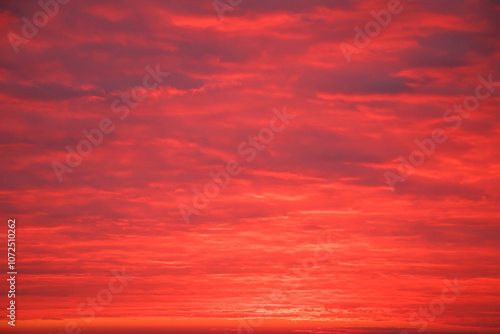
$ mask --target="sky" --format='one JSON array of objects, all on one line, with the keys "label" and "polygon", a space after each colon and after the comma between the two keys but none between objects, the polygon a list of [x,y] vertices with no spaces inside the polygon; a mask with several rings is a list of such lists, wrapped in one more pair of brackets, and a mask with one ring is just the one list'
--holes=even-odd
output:
[{"label": "sky", "polygon": [[0,141],[1,255],[7,258],[7,219],[16,219],[16,327],[8,325],[6,315],[8,283],[1,279],[2,333],[238,333],[500,333],[500,221],[500,113],[500,2],[495,0],[391,1],[318,0],[88,1],[26,1],[0,0]]}]

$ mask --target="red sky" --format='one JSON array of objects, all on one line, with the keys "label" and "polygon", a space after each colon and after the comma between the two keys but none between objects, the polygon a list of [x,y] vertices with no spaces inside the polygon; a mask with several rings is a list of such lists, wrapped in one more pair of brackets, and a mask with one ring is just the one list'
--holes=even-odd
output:
[{"label": "red sky", "polygon": [[[264,318],[263,324],[251,328],[256,333],[385,333],[416,332],[423,322],[409,320],[412,313],[440,299],[447,280],[467,287],[427,324],[426,333],[500,333],[499,199],[500,171],[500,85],[465,118],[453,111],[454,122],[442,120],[447,109],[476,94],[480,76],[500,82],[500,1],[403,1],[402,11],[347,62],[339,44],[354,44],[355,29],[373,20],[371,13],[387,9],[387,1],[244,0],[220,19],[211,1],[69,1],[15,52],[7,36],[11,32],[22,37],[23,16],[31,20],[40,7],[35,1],[1,1],[0,6],[0,88],[1,192],[3,220],[17,219],[17,328],[6,325],[5,310],[0,328],[10,333],[59,333],[72,318],[84,333],[140,333],[186,332],[237,333],[242,320]],[[64,165],[68,146],[74,150],[84,138],[82,131],[96,129],[104,118],[112,119],[114,130],[104,135],[101,143],[60,181],[53,169],[54,161]],[[239,161],[241,169],[207,206],[192,214],[187,225],[178,205],[193,205],[193,196],[232,160]],[[398,176],[399,156],[408,160],[418,141],[429,138],[438,127],[447,137],[424,162],[392,189],[386,182],[386,171]],[[258,134],[283,108],[295,117],[250,161],[238,151],[239,144]],[[157,67],[168,74],[123,120],[111,108],[114,101],[142,84],[145,76]],[[135,278],[95,314],[95,320],[77,312],[77,307],[108,287],[113,270],[122,271]],[[325,241],[330,255],[308,267],[296,285],[285,284],[283,278],[311,259],[320,248],[318,238]],[[1,279],[2,310],[7,306],[7,281]],[[1,228],[0,248],[5,256],[6,227]],[[274,290],[286,295],[280,300],[271,299]]]}]

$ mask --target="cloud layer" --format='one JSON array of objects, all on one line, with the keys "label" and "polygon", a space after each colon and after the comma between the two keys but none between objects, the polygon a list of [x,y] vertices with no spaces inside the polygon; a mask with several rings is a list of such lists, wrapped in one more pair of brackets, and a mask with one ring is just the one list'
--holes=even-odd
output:
[{"label": "cloud layer", "polygon": [[[112,271],[124,268],[136,279],[98,313],[91,333],[129,317],[154,317],[137,325],[156,324],[158,328],[193,329],[192,322],[176,323],[177,319],[199,319],[202,328],[237,329],[224,319],[268,318],[263,328],[275,332],[288,329],[328,331],[349,326],[367,332],[381,326],[384,333],[410,327],[409,315],[441,295],[445,280],[457,279],[468,288],[431,323],[437,331],[455,330],[495,332],[500,327],[499,296],[499,124],[500,86],[456,128],[442,118],[446,110],[475,92],[480,76],[500,81],[499,55],[499,1],[403,1],[403,10],[347,64],[339,43],[354,43],[355,27],[364,28],[373,18],[370,12],[387,9],[386,1],[243,1],[220,19],[210,1],[70,1],[15,52],[7,36],[10,32],[22,36],[23,16],[31,20],[40,7],[36,2],[3,1],[0,7],[1,28],[0,89],[2,108],[0,125],[2,212],[18,221],[19,303],[19,319],[30,329],[63,330],[65,319],[85,318],[76,311],[78,305],[107,286]],[[417,147],[414,141],[427,139],[435,128],[443,128],[448,139],[393,191],[384,178],[385,171],[398,172],[398,156],[408,157]],[[195,189],[201,190],[231,159],[241,162],[242,171],[186,225],[178,205],[192,205]],[[85,137],[81,131],[95,129],[108,117],[116,128],[59,182],[52,165],[66,162],[67,146],[74,150]],[[274,110],[285,107],[295,118],[249,163],[238,151],[238,145],[269,125]],[[125,120],[111,108],[114,100],[132,96],[151,68],[158,66],[170,75],[129,110]],[[283,287],[283,275],[314,255],[319,239],[331,235],[332,256],[313,267],[295,288]],[[286,298],[276,304],[268,299],[273,290],[286,291]]]}]

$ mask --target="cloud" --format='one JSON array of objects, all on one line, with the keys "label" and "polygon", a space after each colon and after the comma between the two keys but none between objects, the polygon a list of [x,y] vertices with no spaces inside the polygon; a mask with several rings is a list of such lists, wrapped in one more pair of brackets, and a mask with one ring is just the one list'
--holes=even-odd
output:
[{"label": "cloud", "polygon": [[[0,122],[2,212],[19,220],[19,242],[24,275],[18,302],[23,306],[23,321],[41,320],[55,332],[63,329],[49,319],[74,319],[76,307],[108,284],[111,270],[125,267],[138,279],[99,313],[89,334],[138,316],[145,325],[144,315],[171,319],[152,318],[151,331],[161,328],[192,330],[192,320],[205,329],[236,330],[234,318],[267,317],[263,332],[308,331],[364,332],[398,332],[408,326],[408,315],[440,295],[444,279],[459,278],[469,289],[435,321],[446,326],[431,331],[493,331],[500,323],[495,311],[498,276],[498,172],[499,162],[498,89],[457,130],[443,123],[443,112],[475,92],[480,74],[498,80],[498,3],[494,1],[418,1],[404,6],[405,10],[348,65],[339,49],[339,43],[352,41],[355,28],[373,19],[369,12],[383,10],[387,4],[374,1],[242,1],[220,21],[211,1],[100,1],[70,2],[15,54],[7,38],[0,40],[0,92],[2,99]],[[415,139],[427,138],[437,126],[445,129],[448,139],[393,192],[384,180],[384,170],[397,171],[399,156],[407,157],[416,148]],[[193,198],[232,159],[242,162],[242,171],[186,226],[178,204],[192,204]],[[74,150],[87,139],[82,131],[98,128],[102,118],[109,118],[115,127],[59,184],[51,163],[66,163],[68,146]],[[270,125],[274,108],[284,108],[296,116],[250,163],[238,152],[238,145]],[[170,75],[122,118],[111,109],[113,101],[142,83],[147,67],[157,65]],[[309,270],[297,288],[284,287],[282,275],[313,256],[319,239],[331,234],[333,256]],[[0,6],[1,31],[21,34],[22,16],[32,17],[39,4],[5,0]],[[265,303],[272,289],[283,289],[288,297],[281,303]]]}]

